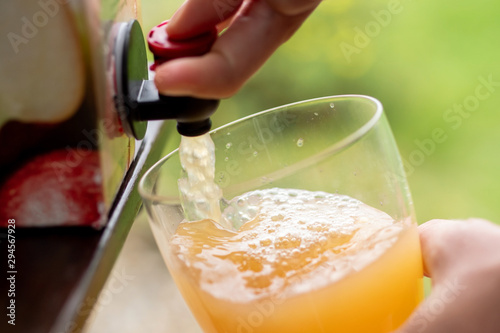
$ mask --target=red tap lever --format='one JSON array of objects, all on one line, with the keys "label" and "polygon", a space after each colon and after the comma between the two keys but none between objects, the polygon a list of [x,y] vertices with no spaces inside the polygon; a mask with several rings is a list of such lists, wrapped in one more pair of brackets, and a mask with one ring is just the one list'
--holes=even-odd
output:
[{"label": "red tap lever", "polygon": [[[138,139],[144,137],[146,120],[176,119],[177,123],[177,129],[180,134],[186,136],[197,136],[208,132],[211,127],[210,117],[218,107],[219,100],[211,99],[202,99],[191,97],[177,97],[160,95],[153,81],[147,79],[147,62],[142,31],[138,22],[134,20],[127,23],[122,27],[116,38],[115,45],[117,92],[114,100],[125,131]],[[209,51],[217,36],[216,28],[189,39],[173,39],[168,36],[166,30],[167,20],[151,30],[147,37],[149,47],[154,55],[155,61],[152,69],[164,62],[176,58],[202,55]]]},{"label": "red tap lever", "polygon": [[155,63],[153,69],[157,66],[166,61],[182,57],[199,56],[209,52],[217,37],[217,31],[215,27],[199,35],[186,39],[174,39],[167,35],[166,28],[168,21],[165,21],[155,27],[149,32],[147,40],[150,51],[152,52],[155,58]]}]

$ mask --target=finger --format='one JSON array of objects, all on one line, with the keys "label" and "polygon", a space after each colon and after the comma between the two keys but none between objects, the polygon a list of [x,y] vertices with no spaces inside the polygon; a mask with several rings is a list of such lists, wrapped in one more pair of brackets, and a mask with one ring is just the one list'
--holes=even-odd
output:
[{"label": "finger", "polygon": [[188,95],[207,98],[223,98],[234,94],[241,86],[269,57],[272,53],[296,31],[313,9],[295,16],[289,16],[278,13],[263,0],[246,3],[225,33],[218,39],[209,53],[201,57],[183,58],[170,61],[158,67],[155,81],[158,88],[163,94],[172,95]]},{"label": "finger", "polygon": [[497,285],[500,280],[500,257],[498,249],[500,242],[500,228],[492,223],[481,219],[457,220],[433,220],[425,223],[419,227],[425,269],[427,274],[433,278],[433,289],[431,294],[417,309],[397,333],[432,333],[451,332],[460,333],[480,331],[486,333],[498,332],[500,325],[500,318],[497,314],[497,310],[500,306],[500,290]]},{"label": "finger", "polygon": [[211,29],[215,26],[225,21],[236,13],[244,0],[187,0],[176,12],[170,20],[167,27],[167,31],[170,37],[176,39],[186,39],[198,35]]},{"label": "finger", "polygon": [[471,332],[494,333],[499,332],[500,320],[498,313],[500,306],[500,292],[498,288],[498,274],[465,276],[461,275],[450,275],[434,285],[432,293],[417,309],[397,333],[440,333],[444,332],[465,333]]},{"label": "finger", "polygon": [[[456,333],[471,332],[476,332],[468,326],[472,323],[476,325],[475,321],[469,319],[470,312],[466,312],[470,306],[466,306],[464,310],[460,309],[464,306],[464,294],[470,286],[454,281],[449,281],[450,286],[444,285],[435,287],[432,294],[424,301],[396,333],[435,333],[452,332]],[[462,320],[467,317],[469,320]]]},{"label": "finger", "polygon": [[449,326],[455,324],[459,318],[454,318],[456,310],[450,309],[457,300],[458,297],[465,287],[459,284],[457,289],[446,290],[443,288],[436,287],[432,294],[417,308],[405,323],[396,333],[431,333],[454,332],[463,332],[459,330],[454,330]]},{"label": "finger", "polygon": [[482,269],[487,269],[500,263],[500,228],[489,221],[478,219],[470,219],[468,220],[433,220],[425,223],[419,226],[420,239],[422,248],[422,255],[424,263],[424,271],[426,275],[438,281],[444,276],[451,274],[459,274],[470,271],[473,266],[476,271]]},{"label": "finger", "polygon": [[435,274],[439,276],[439,272],[436,272],[444,265],[440,262],[447,259],[449,255],[446,255],[447,249],[446,245],[447,241],[442,235],[444,232],[446,235],[447,229],[455,229],[455,224],[460,221],[440,220],[431,220],[419,226],[420,239],[422,250],[422,255],[424,267],[424,274],[429,277],[435,277]]}]

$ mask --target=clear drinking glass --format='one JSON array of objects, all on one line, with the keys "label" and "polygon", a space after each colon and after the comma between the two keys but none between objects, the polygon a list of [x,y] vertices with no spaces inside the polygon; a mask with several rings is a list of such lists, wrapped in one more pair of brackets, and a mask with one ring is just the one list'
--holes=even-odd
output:
[{"label": "clear drinking glass", "polygon": [[[204,332],[391,332],[403,323],[423,297],[420,250],[411,198],[397,148],[380,102],[373,98],[359,95],[345,95],[308,100],[264,111],[226,125],[211,132],[216,150],[215,181],[223,191],[222,209],[231,210],[234,226],[246,223],[236,232],[204,223],[193,229],[179,227],[185,218],[177,184],[182,172],[177,150],[163,158],[144,175],[139,186],[150,220],[153,233],[167,265],[184,298]],[[272,226],[256,226],[265,212]],[[264,208],[263,200],[270,197],[274,205]],[[243,200],[238,197],[247,192],[254,193]],[[178,239],[176,232],[188,237]],[[257,238],[259,232],[269,234]]]}]

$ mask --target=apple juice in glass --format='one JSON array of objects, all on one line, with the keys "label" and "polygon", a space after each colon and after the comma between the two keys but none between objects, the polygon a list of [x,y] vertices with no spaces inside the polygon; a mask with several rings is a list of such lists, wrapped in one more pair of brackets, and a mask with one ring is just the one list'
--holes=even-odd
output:
[{"label": "apple juice in glass", "polygon": [[[203,149],[191,156],[191,161],[204,160],[201,169],[210,171],[194,175],[194,187],[189,187],[186,195],[186,176],[177,150],[163,158],[144,175],[139,188],[149,215],[153,233],[168,267],[183,296],[204,332],[392,332],[403,323],[423,298],[420,248],[411,198],[394,139],[379,102],[367,96],[348,95],[314,99],[271,109],[239,120],[211,132],[216,160],[209,159]],[[214,177],[215,186],[197,187],[207,177]],[[208,203],[215,198],[218,204],[214,207]]]}]

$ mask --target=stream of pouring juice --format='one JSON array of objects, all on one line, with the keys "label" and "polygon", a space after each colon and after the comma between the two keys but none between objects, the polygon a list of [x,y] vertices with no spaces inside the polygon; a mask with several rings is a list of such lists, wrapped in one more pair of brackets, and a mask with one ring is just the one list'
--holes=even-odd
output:
[{"label": "stream of pouring juice", "polygon": [[385,213],[344,195],[276,188],[250,192],[232,200],[221,216],[234,225],[244,223],[236,230],[231,230],[210,219],[181,223],[171,240],[166,258],[169,268],[187,303],[204,331],[208,333],[344,332],[349,333],[361,332],[366,333],[391,332],[402,324],[422,299],[422,269],[417,231],[414,225],[394,220]]}]

